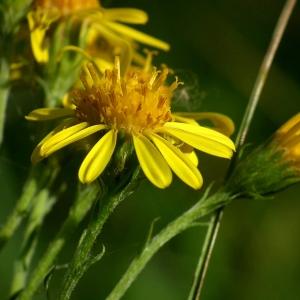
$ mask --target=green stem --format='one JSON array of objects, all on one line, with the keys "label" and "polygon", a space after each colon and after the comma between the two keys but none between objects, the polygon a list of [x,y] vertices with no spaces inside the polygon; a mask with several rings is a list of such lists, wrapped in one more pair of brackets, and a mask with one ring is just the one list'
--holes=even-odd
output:
[{"label": "green stem", "polygon": [[251,93],[249,100],[242,122],[237,136],[236,143],[237,148],[240,148],[244,143],[248,133],[253,117],[261,95],[263,89],[267,78],[271,68],[275,55],[278,49],[289,20],[296,4],[297,0],[287,0],[284,5],[275,27],[273,33],[269,46],[266,52],[263,60],[257,75],[256,80]]},{"label": "green stem", "polygon": [[190,292],[188,300],[199,299],[200,295],[200,291],[201,291],[204,283],[204,279],[208,266],[218,232],[220,225],[221,219],[223,215],[224,211],[224,207],[220,207],[213,215],[210,220],[208,230],[207,230],[204,242],[198,262],[197,266],[195,271],[193,284]]},{"label": "green stem", "polygon": [[21,197],[19,198],[15,207],[11,214],[10,214],[2,228],[0,230],[0,250],[3,248],[7,241],[11,238],[23,219],[28,213],[38,188],[38,184],[35,176],[32,172],[28,178],[23,188]]},{"label": "green stem", "polygon": [[174,237],[190,227],[193,226],[196,220],[209,214],[214,211],[219,207],[229,203],[234,197],[226,192],[219,192],[207,198],[205,196],[197,202],[194,206],[170,223],[148,242],[140,254],[133,260],[125,273],[112,291],[106,299],[107,300],[117,300],[121,298],[146,265],[157,251]]},{"label": "green stem", "polygon": [[4,130],[6,111],[9,94],[10,89],[8,86],[2,87],[0,87],[0,146],[1,146],[3,139],[4,134]]},{"label": "green stem", "polygon": [[[133,175],[130,181],[124,189],[120,192],[111,196],[112,195],[108,195],[104,201],[106,202],[104,206],[100,211],[99,215],[93,218],[90,223],[87,229],[83,233],[72,260],[70,264],[64,277],[60,296],[59,300],[65,300],[70,299],[72,293],[74,289],[83,275],[91,264],[96,261],[91,257],[91,252],[93,248],[95,242],[102,230],[104,225],[109,217],[120,203],[131,195],[134,191],[139,181],[139,168]],[[99,255],[101,257],[103,253]]]},{"label": "green stem", "polygon": [[[296,4],[297,0],[287,0],[282,10],[273,33],[270,43],[263,60],[250,96],[248,104],[236,138],[236,153],[231,162],[227,174],[226,179],[229,177],[236,164],[238,157],[238,153],[245,141],[257,106],[264,86],[276,53],[294,8]],[[209,228],[206,234],[205,243],[200,255],[195,273],[194,280],[189,296],[189,300],[199,300],[205,277],[220,226],[223,214],[224,207],[220,207],[211,219]]]},{"label": "green stem", "polygon": [[26,181],[23,187],[21,196],[17,201],[15,207],[0,230],[0,250],[4,247],[6,243],[13,235],[20,225],[22,221],[26,218],[37,200],[40,191],[46,187],[51,185],[54,181],[58,173],[59,168],[53,166],[49,166],[49,168],[45,168],[41,169],[35,166],[31,168]]},{"label": "green stem", "polygon": [[74,232],[76,228],[86,215],[90,209],[98,194],[99,190],[96,185],[90,185],[88,188],[86,187],[82,190],[78,192],[78,195],[74,203],[70,209],[69,214],[67,218],[64,222],[61,228],[53,240],[48,247],[44,255],[40,260],[37,266],[34,270],[32,274],[26,287],[21,294],[19,300],[31,300],[34,294],[44,279],[51,268],[55,260],[62,249],[66,242]]},{"label": "green stem", "polygon": [[[212,249],[211,245],[213,245],[216,238],[216,234],[212,234],[218,232],[215,227],[220,226],[220,222],[216,222],[216,218],[218,218],[219,214],[214,214],[211,219],[205,238],[201,253],[196,269],[194,277],[194,280],[190,295],[189,296],[189,300],[193,299],[195,291],[197,292],[197,291],[201,290],[203,282],[202,276],[204,276],[204,274],[202,271],[203,268],[207,268],[207,263],[208,265],[209,259],[206,258],[211,255],[212,251]],[[198,284],[202,284],[199,287]]]},{"label": "green stem", "polygon": [[21,251],[18,259],[14,265],[14,271],[11,288],[10,294],[13,299],[19,292],[23,290],[26,284],[30,266],[36,249],[38,238],[40,231],[41,227],[45,217],[51,210],[57,198],[57,195],[51,197],[49,188],[51,187],[51,181],[47,186],[40,191],[35,198],[33,207],[32,207],[26,226],[24,234],[23,234]]},{"label": "green stem", "polygon": [[[7,59],[3,57],[0,57],[0,147],[1,145],[3,140],[6,112],[7,104],[9,96],[10,89],[9,80],[9,63]],[[0,42],[4,41],[0,37]],[[1,56],[1,51],[0,50],[0,54]],[[2,53],[3,56],[5,54],[3,53]]]}]

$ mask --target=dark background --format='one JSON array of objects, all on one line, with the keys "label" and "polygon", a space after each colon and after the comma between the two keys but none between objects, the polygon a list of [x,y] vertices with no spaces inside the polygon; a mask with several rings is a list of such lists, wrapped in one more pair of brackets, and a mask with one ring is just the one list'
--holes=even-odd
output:
[{"label": "dark background", "polygon": [[[103,1],[103,5],[111,7],[129,6],[144,9],[149,13],[150,21],[142,30],[170,42],[172,51],[157,58],[157,64],[164,62],[176,70],[182,70],[191,75],[191,83],[197,76],[198,82],[194,89],[200,99],[199,108],[204,111],[215,111],[225,113],[233,119],[238,127],[251,91],[256,75],[284,1],[280,0],[222,0],[151,1],[141,0],[121,1]],[[202,299],[260,300],[271,299],[298,300],[300,296],[300,202],[298,185],[278,194],[272,199],[261,201],[240,200],[233,203],[226,210],[206,280]],[[110,219],[98,244],[100,249],[103,242],[106,247],[106,255],[101,261],[92,267],[79,284],[73,299],[104,299],[126,269],[131,260],[143,246],[151,223],[157,217],[161,217],[155,226],[156,231],[193,204],[203,192],[195,192],[176,179],[171,187],[162,191],[145,182],[135,195],[122,204]],[[300,110],[300,67],[299,46],[300,10],[297,6],[290,22],[278,52],[251,127],[248,142],[255,144],[263,141],[282,123]],[[186,299],[192,282],[193,273],[203,240],[205,228],[193,228],[175,238],[157,254],[123,298],[129,300],[144,299],[178,300]],[[29,166],[29,156],[32,146],[28,141],[29,130],[22,116],[28,112],[28,103],[15,102],[10,108],[4,144],[0,153],[0,224],[4,221],[21,192],[21,187]],[[0,254],[0,299],[6,299],[12,272],[13,261],[19,252],[21,235],[19,231]],[[206,184],[212,181],[220,182],[226,170],[227,161],[199,154],[200,165]],[[41,234],[42,241],[38,248],[40,255],[57,230],[64,216],[65,208],[60,202],[47,218]],[[80,233],[80,228],[77,237],[66,246],[57,263],[66,263],[71,257],[73,248]],[[51,284],[52,299],[55,299],[55,291],[61,279],[62,271],[57,271]],[[44,292],[40,291],[37,299],[45,299]],[[66,207],[72,200],[66,199]],[[30,101],[30,97],[23,97],[26,101]]]}]

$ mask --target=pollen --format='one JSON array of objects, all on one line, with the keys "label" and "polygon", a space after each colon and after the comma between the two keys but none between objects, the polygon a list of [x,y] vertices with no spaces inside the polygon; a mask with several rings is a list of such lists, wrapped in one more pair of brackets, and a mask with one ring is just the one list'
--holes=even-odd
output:
[{"label": "pollen", "polygon": [[92,9],[97,8],[99,8],[99,4],[98,0],[35,0],[34,5],[38,8],[48,10],[59,10],[62,15],[67,15],[76,11]]},{"label": "pollen", "polygon": [[83,88],[74,90],[71,95],[72,101],[76,108],[76,116],[80,121],[84,121],[93,124],[103,124],[120,131],[130,134],[145,134],[153,132],[159,129],[167,122],[172,121],[170,102],[173,91],[179,84],[177,80],[170,85],[165,84],[169,70],[165,67],[160,70],[147,71],[135,68],[129,69],[125,75],[121,77],[119,59],[116,60],[114,68],[101,74],[93,64],[88,64],[81,77]]}]

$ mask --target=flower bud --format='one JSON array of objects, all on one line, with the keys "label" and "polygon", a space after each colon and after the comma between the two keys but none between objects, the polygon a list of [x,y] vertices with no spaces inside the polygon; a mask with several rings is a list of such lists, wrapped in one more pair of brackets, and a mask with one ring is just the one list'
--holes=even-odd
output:
[{"label": "flower bud", "polygon": [[282,149],[284,158],[287,162],[288,160],[292,166],[300,172],[300,113],[298,113],[279,128],[275,134],[273,141],[274,146],[276,146],[281,149]]},{"label": "flower bud", "polygon": [[295,183],[300,181],[300,112],[279,128],[269,140],[255,149],[244,158],[239,161],[228,182],[228,188],[235,193],[244,196],[255,198],[260,198],[266,195],[271,194],[287,187]]}]

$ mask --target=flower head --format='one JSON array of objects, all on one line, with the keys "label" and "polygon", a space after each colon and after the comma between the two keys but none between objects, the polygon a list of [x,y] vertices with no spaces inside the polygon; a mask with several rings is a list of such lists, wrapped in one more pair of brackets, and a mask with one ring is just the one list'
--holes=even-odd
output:
[{"label": "flower head", "polygon": [[290,119],[276,131],[273,140],[273,144],[277,147],[282,150],[283,154],[283,158],[288,161],[300,172],[300,112]]},{"label": "flower head", "polygon": [[85,1],[79,0],[36,0],[33,2],[33,6],[38,9],[46,11],[51,11],[58,14],[62,16],[66,16],[76,12],[81,11],[92,9],[99,8],[99,1],[97,0],[83,0]]},{"label": "flower head", "polygon": [[[172,171],[187,184],[196,189],[202,186],[202,177],[197,167],[198,161],[194,148],[219,157],[230,158],[235,148],[233,142],[226,136],[215,130],[201,126],[193,119],[186,115],[172,114],[170,104],[173,91],[180,83],[176,80],[170,84],[166,84],[168,70],[165,66],[160,72],[154,68],[148,71],[138,68],[130,69],[124,76],[120,75],[120,60],[116,59],[115,68],[106,70],[102,75],[94,64],[87,64],[81,77],[82,87],[71,92],[72,108],[48,108],[35,110],[27,116],[28,120],[38,121],[59,118],[65,118],[63,122],[44,139],[39,144],[33,152],[32,160],[37,161],[74,142],[82,139],[97,132],[99,139],[89,152],[83,161],[79,170],[79,179],[84,183],[92,182],[101,174],[109,162],[115,150],[118,135],[125,135],[133,144],[140,165],[147,178],[155,185],[160,188],[166,188],[172,181]],[[225,115],[223,118],[225,127],[231,123]],[[220,122],[221,115],[217,113],[216,118]],[[201,119],[201,113],[194,116]],[[209,116],[214,118],[214,113]]]},{"label": "flower head", "polygon": [[104,68],[113,63],[114,57],[116,55],[122,56],[122,61],[127,68],[132,59],[140,57],[136,52],[137,42],[141,43],[164,50],[169,50],[169,44],[129,27],[124,24],[145,24],[148,20],[147,14],[142,10],[130,8],[118,8],[106,9],[101,6],[99,1],[95,0],[88,0],[84,1],[78,0],[35,0],[32,5],[32,9],[28,14],[28,20],[31,33],[31,43],[34,56],[39,63],[46,63],[49,59],[49,43],[48,38],[49,29],[53,27],[55,21],[73,20],[77,22],[88,24],[88,29],[86,39],[86,51],[97,58],[100,66]]},{"label": "flower head", "polygon": [[279,128],[271,138],[265,143],[259,146],[239,161],[229,181],[229,190],[234,191],[239,194],[250,197],[259,198],[269,194],[274,193],[291,185],[300,181],[300,112]]}]

